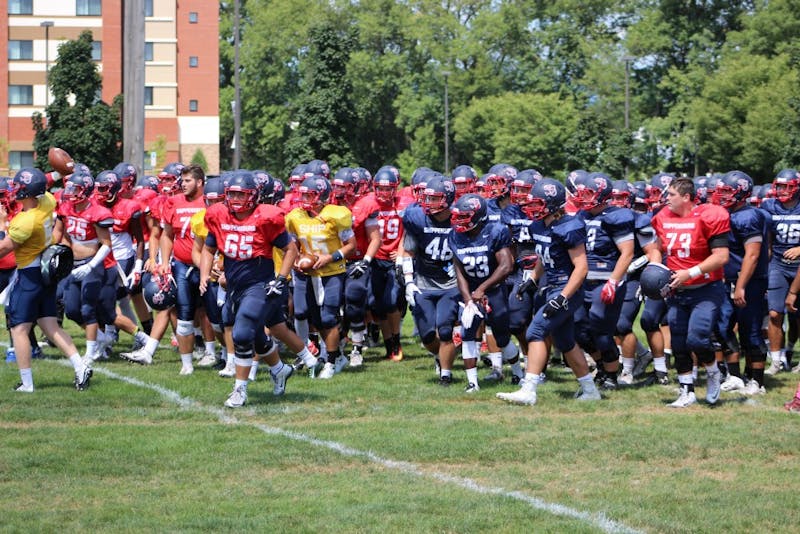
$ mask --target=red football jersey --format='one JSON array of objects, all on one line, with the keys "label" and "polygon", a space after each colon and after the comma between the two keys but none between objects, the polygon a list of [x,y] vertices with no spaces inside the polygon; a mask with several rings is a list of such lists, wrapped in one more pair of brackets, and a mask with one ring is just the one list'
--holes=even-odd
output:
[{"label": "red football jersey", "polygon": [[353,219],[353,229],[357,244],[356,251],[347,260],[357,260],[362,259],[368,248],[369,244],[369,239],[367,233],[367,221],[371,219],[376,219],[380,211],[380,207],[375,199],[374,195],[367,195],[358,199],[351,208]]},{"label": "red football jersey", "polygon": [[284,213],[288,214],[290,211],[299,206],[300,198],[299,192],[295,190],[296,191],[286,191],[284,198],[279,202],[278,206],[282,209]]},{"label": "red football jersey", "polygon": [[192,252],[194,237],[191,231],[191,216],[206,208],[202,193],[194,200],[190,201],[183,195],[177,195],[168,198],[164,205],[162,215],[162,226],[168,224],[173,228],[173,255],[176,260],[186,264],[192,265]]},{"label": "red football jersey", "polygon": [[119,198],[112,205],[102,204],[100,205],[109,208],[112,214],[114,224],[111,230],[111,238],[113,251],[116,259],[120,260],[129,258],[135,254],[132,236],[130,232],[131,221],[136,218],[141,219],[141,207],[139,203],[131,199]]},{"label": "red football jersey", "polygon": [[[698,265],[710,255],[709,238],[730,232],[730,217],[728,211],[720,206],[712,204],[702,204],[694,207],[686,217],[680,217],[668,208],[661,209],[653,218],[651,223],[660,240],[665,265],[673,271],[688,269]],[[723,269],[721,268],[688,281],[684,285],[698,285],[723,279]]]},{"label": "red football jersey", "polygon": [[[72,242],[80,243],[97,241],[97,235],[96,227],[101,226],[111,229],[113,225],[113,215],[108,208],[91,203],[86,208],[79,212],[75,210],[73,203],[69,202],[63,202],[58,205],[57,214],[63,219],[65,231]],[[104,268],[114,267],[117,263],[112,252],[105,257]]]},{"label": "red football jersey", "polygon": [[379,205],[378,217],[377,218],[380,230],[382,241],[381,245],[376,255],[376,259],[387,260],[392,260],[392,253],[397,251],[403,239],[404,235],[402,220],[404,214],[405,208],[414,201],[413,197],[396,195],[392,206],[387,206],[379,204],[374,198],[374,193],[370,193],[367,197],[372,197],[373,201]]},{"label": "red football jersey", "polygon": [[[139,203],[141,212],[142,214],[146,214],[150,212],[150,206],[158,196],[156,192],[148,188],[141,188],[134,193],[133,200]],[[150,232],[149,227],[142,218],[142,225],[143,238],[145,243],[149,242]]]},{"label": "red football jersey", "polygon": [[246,219],[240,220],[233,215],[223,203],[217,203],[207,208],[204,220],[210,234],[214,235],[218,249],[227,259],[239,261],[260,257],[271,259],[273,255],[273,243],[277,237],[286,232],[284,215],[279,207],[266,204],[257,205],[254,211]]},{"label": "red football jersey", "polygon": [[[0,259],[0,270],[7,270],[16,268],[16,260],[13,250],[7,254]],[[10,223],[13,218],[16,214],[20,212],[21,208],[21,204],[15,201],[10,204],[8,212],[8,222]]]}]

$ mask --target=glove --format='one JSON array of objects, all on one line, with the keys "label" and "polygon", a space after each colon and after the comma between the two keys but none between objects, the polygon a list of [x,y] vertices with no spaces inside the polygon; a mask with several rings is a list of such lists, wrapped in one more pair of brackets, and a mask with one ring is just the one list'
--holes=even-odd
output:
[{"label": "glove", "polygon": [[408,305],[412,308],[415,306],[415,293],[421,293],[421,291],[415,283],[410,282],[405,285],[405,294]]},{"label": "glove", "polygon": [[619,281],[612,279],[608,279],[602,288],[600,297],[602,302],[605,304],[612,304],[614,301],[616,296],[617,288],[622,286],[623,281]]},{"label": "glove", "polygon": [[477,306],[474,301],[470,300],[464,307],[461,318],[461,323],[464,328],[468,329],[472,327],[475,317],[483,319],[483,315]]},{"label": "glove", "polygon": [[535,268],[539,260],[539,255],[535,254],[520,256],[516,261],[520,268],[524,270],[531,270]]},{"label": "glove", "polygon": [[627,270],[628,275],[633,274],[641,270],[650,263],[646,256],[640,256],[640,257],[631,262]]},{"label": "glove", "polygon": [[83,280],[92,270],[93,266],[88,263],[75,268],[70,272],[74,280],[79,281]]},{"label": "glove", "polygon": [[543,316],[546,318],[553,316],[560,310],[568,310],[568,299],[562,294],[560,294],[555,297],[548,300],[548,301],[543,308]]},{"label": "glove", "polygon": [[141,283],[142,267],[142,260],[137,259],[135,262],[134,267],[130,275],[126,278],[125,283],[126,288],[130,291],[137,287]]},{"label": "glove", "polygon": [[368,273],[370,269],[370,263],[363,259],[356,262],[352,265],[350,270],[348,276],[353,279],[358,279]]},{"label": "glove", "polygon": [[271,298],[280,297],[283,293],[287,279],[284,275],[278,275],[276,278],[267,283],[265,290],[265,294],[267,298]]},{"label": "glove", "polygon": [[539,288],[538,285],[538,281],[532,278],[533,277],[528,277],[520,284],[517,291],[515,295],[518,301],[522,301],[526,292],[532,297],[534,297]]}]

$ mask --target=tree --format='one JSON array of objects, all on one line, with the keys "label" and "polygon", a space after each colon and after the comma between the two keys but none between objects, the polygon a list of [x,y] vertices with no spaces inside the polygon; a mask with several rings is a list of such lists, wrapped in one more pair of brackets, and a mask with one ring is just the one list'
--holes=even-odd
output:
[{"label": "tree", "polygon": [[50,147],[57,146],[67,151],[77,161],[84,163],[95,172],[114,167],[122,158],[122,131],[121,116],[122,96],[118,95],[111,106],[101,101],[99,97],[102,91],[102,79],[92,58],[92,35],[90,31],[83,31],[78,39],[61,44],[58,49],[58,57],[49,74],[50,88],[53,94],[52,101],[45,109],[46,123],[41,113],[34,113],[32,120],[35,132],[34,145],[37,166],[48,169],[47,154]]},{"label": "tree", "polygon": [[200,166],[204,172],[208,172],[208,164],[203,152],[200,148],[197,148],[193,155],[191,159],[190,164]]}]

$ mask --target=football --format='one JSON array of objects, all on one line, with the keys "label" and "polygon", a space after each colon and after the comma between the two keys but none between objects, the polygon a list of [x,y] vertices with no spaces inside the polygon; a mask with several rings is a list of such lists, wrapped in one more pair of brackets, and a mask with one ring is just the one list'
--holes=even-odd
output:
[{"label": "football", "polygon": [[317,261],[319,257],[313,254],[301,253],[295,261],[294,266],[295,269],[301,272],[306,273],[310,272]]},{"label": "football", "polygon": [[63,176],[66,176],[73,173],[74,162],[71,156],[63,149],[55,147],[51,147],[48,152],[48,161],[51,167],[57,172]]}]

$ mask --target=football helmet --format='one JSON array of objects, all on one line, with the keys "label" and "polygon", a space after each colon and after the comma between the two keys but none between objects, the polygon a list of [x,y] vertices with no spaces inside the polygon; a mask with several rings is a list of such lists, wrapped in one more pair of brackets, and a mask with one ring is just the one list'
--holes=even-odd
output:
[{"label": "football helmet", "polygon": [[651,177],[650,181],[646,188],[646,201],[650,209],[653,210],[663,205],[665,200],[665,196],[668,186],[675,177],[671,174],[667,173],[657,173]]},{"label": "football helmet", "polygon": [[576,181],[575,202],[577,207],[582,210],[590,210],[607,203],[611,196],[612,190],[612,182],[608,175],[598,172],[592,172],[581,177]]},{"label": "football helmet", "polygon": [[154,176],[150,175],[146,175],[139,178],[135,187],[135,189],[139,189],[146,188],[158,192],[158,187],[159,183],[158,179]]},{"label": "football helmet", "polygon": [[159,311],[165,310],[174,306],[177,302],[177,286],[174,278],[170,275],[152,275],[151,273],[145,272],[142,277],[142,289],[144,298],[150,308]]},{"label": "football helmet", "polygon": [[510,199],[513,204],[522,205],[529,202],[531,191],[536,182],[542,179],[542,175],[535,169],[527,169],[518,173],[514,179],[510,182]]},{"label": "football helmet", "polygon": [[159,181],[158,190],[159,193],[165,195],[172,195],[177,194],[181,191],[180,180],[181,172],[184,166],[182,163],[174,162],[166,165],[157,176]]},{"label": "football helmet", "polygon": [[634,195],[633,194],[633,186],[627,180],[614,180],[612,183],[612,189],[609,204],[614,206],[628,208],[632,207]]},{"label": "football helmet", "polygon": [[294,191],[306,178],[305,174],[306,168],[306,164],[300,164],[295,166],[291,172],[289,178],[289,187],[290,191]]},{"label": "football helmet", "polygon": [[94,182],[95,197],[101,202],[110,203],[115,201],[122,188],[122,182],[121,178],[116,171],[108,170],[104,170],[97,175]]},{"label": "football helmet", "polygon": [[577,169],[568,173],[565,180],[565,185],[566,191],[569,195],[574,196],[577,190],[577,185],[578,181],[584,177],[589,173],[585,170],[581,169]]},{"label": "football helmet", "polygon": [[772,183],[768,183],[762,185],[759,193],[762,200],[770,198],[775,198],[775,191],[774,187]]},{"label": "football helmet", "polygon": [[752,189],[751,193],[747,200],[748,204],[754,207],[760,207],[762,200],[761,193],[762,185],[754,185]]},{"label": "football helmet", "polygon": [[702,204],[708,202],[709,200],[708,196],[710,191],[713,195],[714,188],[713,190],[708,184],[709,178],[706,176],[698,176],[693,179],[695,190],[695,204]]},{"label": "football helmet", "polygon": [[66,178],[64,185],[64,189],[62,193],[62,200],[73,203],[80,203],[89,199],[93,192],[94,188],[94,180],[90,174],[80,173],[73,173]]},{"label": "football helmet", "polygon": [[375,175],[373,180],[373,184],[376,200],[381,204],[393,204],[400,181],[400,177],[399,170],[393,166],[388,165],[380,168]]},{"label": "football helmet", "polygon": [[711,202],[727,209],[731,209],[741,203],[747,202],[750,197],[753,190],[753,182],[751,177],[742,171],[735,170],[727,173],[720,178],[711,192]]},{"label": "football helmet", "polygon": [[204,196],[205,205],[208,206],[225,200],[225,187],[223,181],[220,177],[209,177],[204,184],[203,196]]},{"label": "football helmet", "polygon": [[800,192],[800,173],[794,169],[783,169],[775,177],[772,184],[775,198],[782,203],[787,203],[797,199]]},{"label": "football helmet", "polygon": [[468,232],[486,223],[488,216],[486,200],[478,194],[467,194],[454,201],[451,207],[451,223],[454,231],[459,233]]},{"label": "football helmet", "polygon": [[3,175],[0,179],[0,205],[9,213],[13,212],[12,207],[16,199],[14,191],[13,179]]},{"label": "football helmet", "polygon": [[521,206],[523,211],[529,219],[536,220],[540,220],[563,209],[566,202],[566,188],[564,184],[552,178],[543,178],[535,183],[530,193],[530,197],[526,203]]},{"label": "football helmet", "polygon": [[276,204],[282,200],[285,194],[283,183],[278,180],[265,170],[255,170],[251,172],[254,176],[259,190],[258,201],[259,204]]},{"label": "football helmet", "polygon": [[132,191],[137,182],[138,173],[135,166],[127,162],[120,162],[114,167],[113,171],[119,176],[121,183],[121,192],[126,193]]},{"label": "football helmet", "polygon": [[304,173],[306,178],[315,175],[321,175],[326,179],[330,179],[330,168],[327,162],[323,160],[315,159],[306,164]]},{"label": "football helmet", "polygon": [[432,215],[443,211],[449,209],[455,199],[455,185],[452,180],[438,173],[432,173],[427,180],[420,204],[426,213]]},{"label": "football helmet", "polygon": [[13,185],[16,199],[37,198],[45,194],[47,187],[47,180],[44,174],[41,170],[35,168],[27,167],[19,170],[15,175],[13,179]]},{"label": "football helmet", "polygon": [[301,207],[306,210],[313,213],[319,213],[328,202],[331,196],[332,188],[328,180],[323,175],[313,175],[304,180],[297,190],[299,193],[299,202]]},{"label": "football helmet", "polygon": [[412,172],[411,181],[412,192],[417,203],[422,204],[425,189],[428,178],[434,171],[427,167],[419,167]]},{"label": "football helmet", "polygon": [[510,193],[511,184],[518,174],[517,168],[511,165],[504,163],[499,163],[492,166],[484,177],[486,194],[490,198],[500,198]]},{"label": "football helmet", "polygon": [[651,299],[658,300],[662,300],[672,294],[672,290],[670,286],[673,272],[661,263],[649,263],[642,271],[640,277],[640,286],[642,294]]},{"label": "football helmet", "polygon": [[344,206],[351,206],[357,198],[356,193],[356,175],[355,170],[349,167],[343,167],[336,172],[332,181],[332,190],[331,203]]},{"label": "football helmet", "polygon": [[233,174],[224,185],[224,197],[225,203],[231,213],[240,213],[247,212],[255,208],[259,194],[259,189],[255,177],[252,172],[245,170],[237,170]]},{"label": "football helmet", "polygon": [[631,184],[632,203],[632,207],[638,211],[647,212],[647,205],[646,201],[647,195],[646,190],[647,182],[639,180],[641,181],[636,181]]},{"label": "football helmet", "polygon": [[471,166],[465,165],[459,165],[452,171],[452,181],[456,189],[456,199],[457,199],[466,194],[475,192],[475,183],[477,179],[477,173]]},{"label": "football helmet", "polygon": [[49,286],[54,285],[65,278],[71,273],[74,263],[74,256],[71,247],[61,244],[54,244],[47,247],[42,254],[40,266],[44,285]]},{"label": "football helmet", "polygon": [[372,183],[372,175],[365,167],[358,167],[354,169],[356,174],[356,196],[359,198],[365,195],[371,191]]}]

